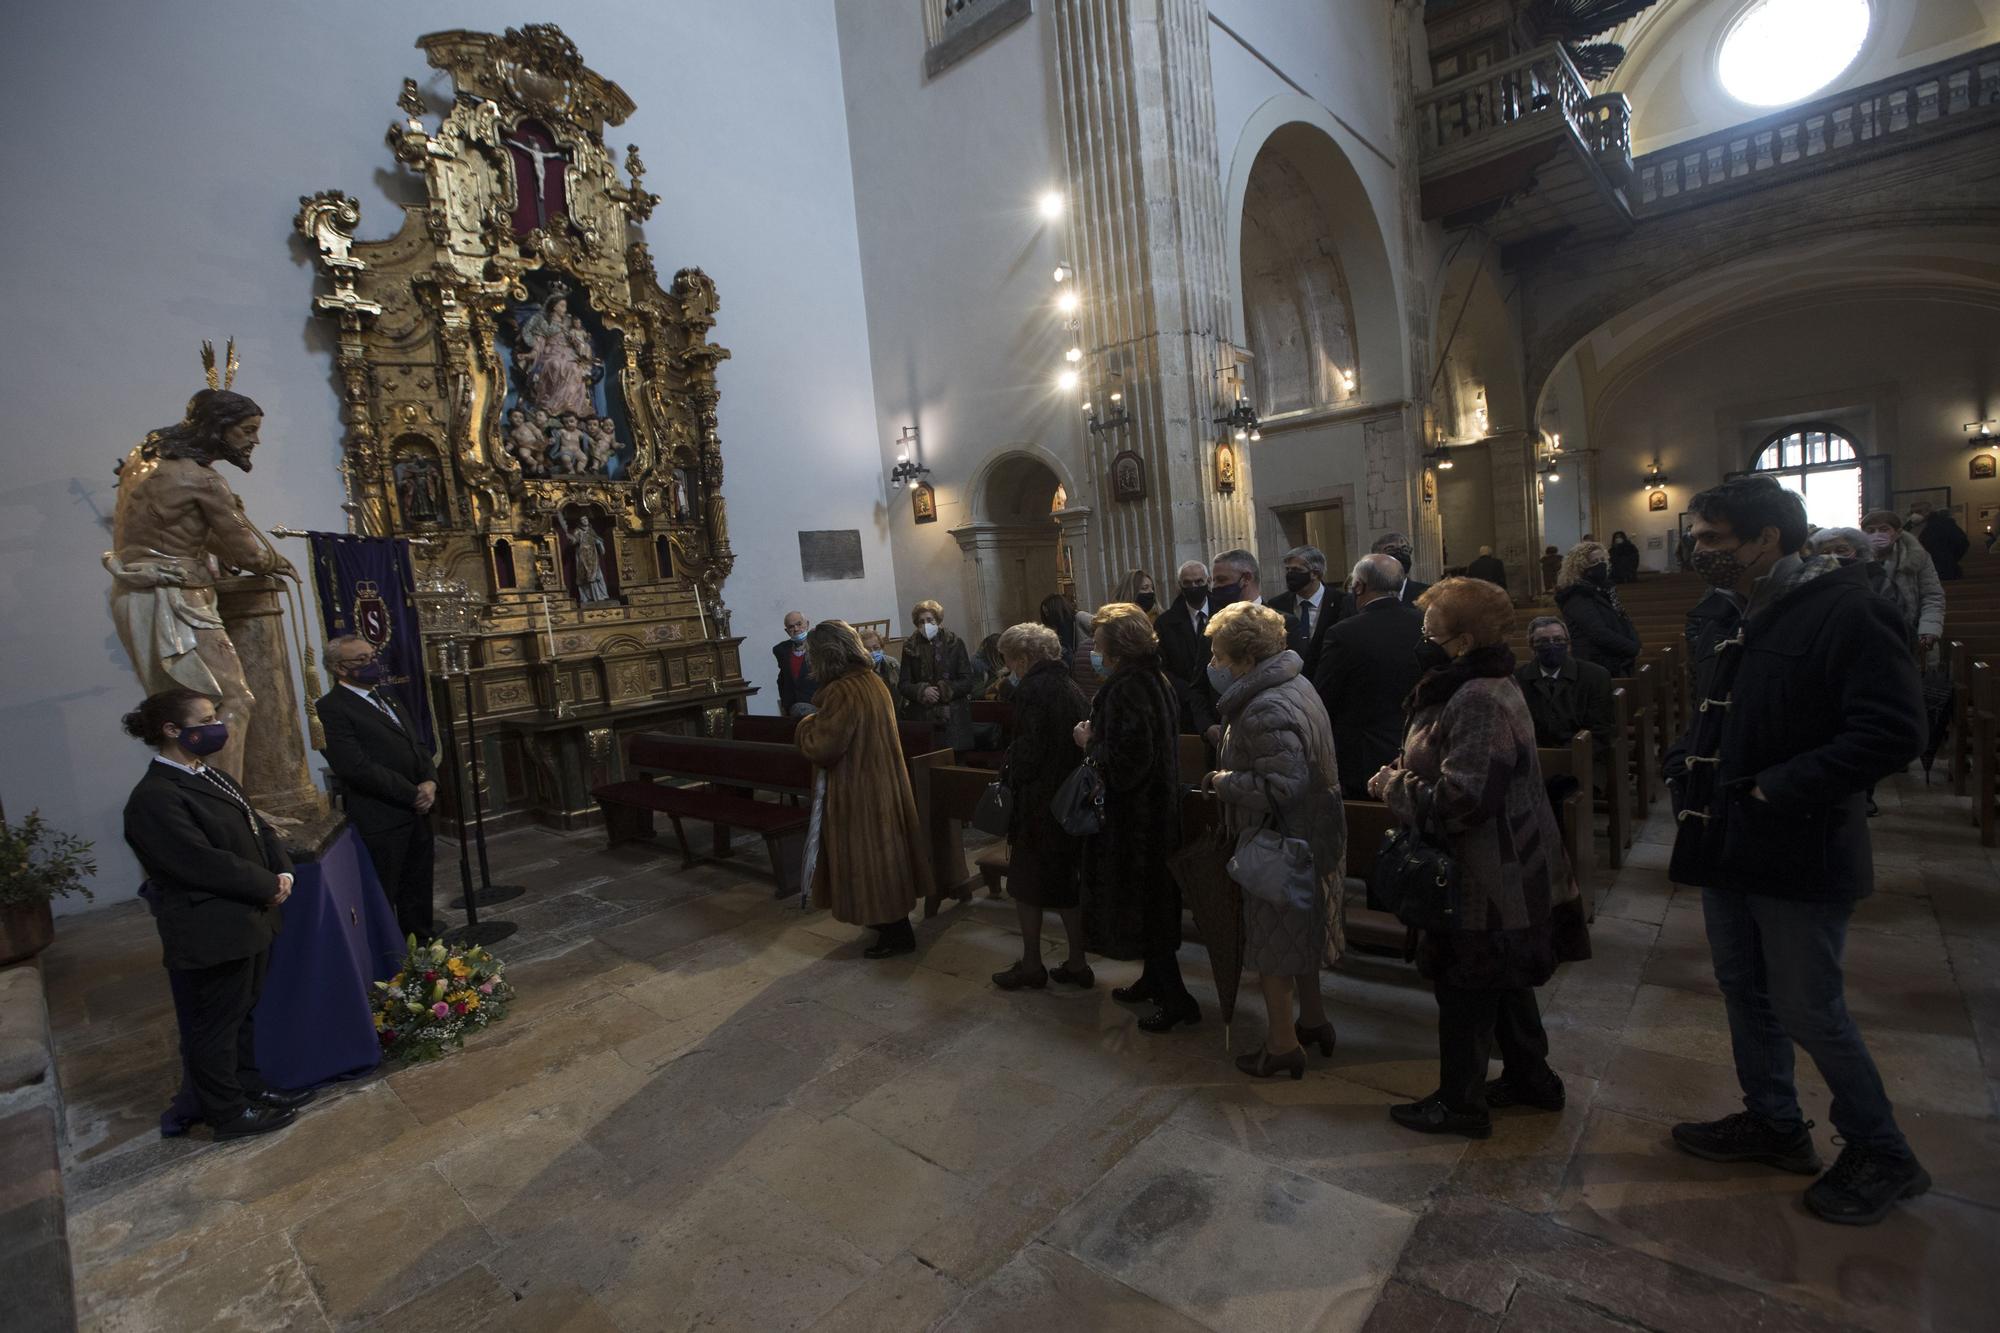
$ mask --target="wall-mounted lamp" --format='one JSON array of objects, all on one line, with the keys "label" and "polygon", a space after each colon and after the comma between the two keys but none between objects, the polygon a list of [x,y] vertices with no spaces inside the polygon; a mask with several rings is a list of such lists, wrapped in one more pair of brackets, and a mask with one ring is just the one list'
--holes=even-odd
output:
[{"label": "wall-mounted lamp", "polygon": [[1122,377],[1114,370],[1109,377],[1109,390],[1106,396],[1106,407],[1101,416],[1095,401],[1086,401],[1081,404],[1081,409],[1085,416],[1088,430],[1094,435],[1130,424],[1132,418],[1125,408],[1122,390]]},{"label": "wall-mounted lamp", "polygon": [[1053,221],[1061,217],[1064,207],[1064,196],[1059,192],[1054,190],[1043,193],[1038,202],[1038,208],[1041,215],[1045,220]]},{"label": "wall-mounted lamp", "polygon": [[1452,470],[1455,464],[1451,457],[1450,450],[1441,435],[1435,447],[1424,454],[1424,462],[1436,471]]},{"label": "wall-mounted lamp", "polygon": [[1552,456],[1541,471],[1541,476],[1547,483],[1558,483],[1561,479],[1561,475],[1555,460]]},{"label": "wall-mounted lamp", "polygon": [[1967,423],[1962,428],[1962,433],[1970,433],[1976,436],[1972,447],[1983,447],[1995,437],[1993,427],[2000,424],[2000,419],[1988,419]]},{"label": "wall-mounted lamp", "polygon": [[890,473],[891,488],[899,491],[907,485],[916,485],[929,476],[929,469],[920,463],[920,437],[918,428],[911,426],[902,427],[897,444],[897,460]]},{"label": "wall-mounted lamp", "polygon": [[1229,411],[1223,416],[1214,419],[1215,424],[1228,426],[1237,442],[1248,442],[1261,440],[1260,419],[1254,405],[1239,391]]},{"label": "wall-mounted lamp", "polygon": [[1654,459],[1650,470],[1643,480],[1642,488],[1648,491],[1664,489],[1669,483],[1669,477],[1661,470],[1658,460]]},{"label": "wall-mounted lamp", "polygon": [[1059,261],[1053,272],[1053,280],[1059,284],[1067,282],[1074,276],[1075,270],[1067,261]]},{"label": "wall-mounted lamp", "polygon": [[1355,373],[1350,370],[1335,368],[1346,395],[1350,397],[1355,395],[1357,387],[1357,381]]}]

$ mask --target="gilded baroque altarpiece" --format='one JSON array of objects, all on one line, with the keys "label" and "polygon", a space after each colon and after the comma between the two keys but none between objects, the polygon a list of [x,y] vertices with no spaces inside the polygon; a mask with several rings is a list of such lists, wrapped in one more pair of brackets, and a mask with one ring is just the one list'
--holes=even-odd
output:
[{"label": "gilded baroque altarpiece", "polygon": [[[471,607],[470,672],[482,729],[489,809],[567,826],[592,817],[591,786],[618,777],[626,732],[707,730],[749,694],[720,592],[731,565],[717,418],[716,365],[730,354],[710,339],[719,303],[714,283],[698,268],[683,268],[663,287],[637,226],[654,212],[637,146],[628,147],[622,175],[604,136],[635,109],[623,89],[584,66],[575,45],[552,24],[493,34],[456,30],[425,35],[417,44],[454,85],[450,107],[434,131],[417,81],[406,79],[387,143],[399,164],[422,178],[424,202],[405,205],[401,229],[384,241],[358,241],[359,203],[335,189],[302,199],[297,221],[327,282],[313,306],[337,325],[349,523],[356,532],[418,538],[419,594],[463,582]],[[462,716],[463,681],[452,697]]]}]

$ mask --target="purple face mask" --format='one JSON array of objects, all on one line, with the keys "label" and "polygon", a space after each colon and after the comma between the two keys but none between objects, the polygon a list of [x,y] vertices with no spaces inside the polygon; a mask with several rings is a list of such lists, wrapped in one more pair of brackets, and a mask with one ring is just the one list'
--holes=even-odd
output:
[{"label": "purple face mask", "polygon": [[217,721],[182,728],[177,739],[180,746],[188,752],[200,756],[207,756],[218,752],[228,744],[228,731],[226,723]]},{"label": "purple face mask", "polygon": [[357,683],[371,686],[381,683],[387,675],[386,667],[377,659],[371,659],[364,664],[348,671],[349,677]]}]

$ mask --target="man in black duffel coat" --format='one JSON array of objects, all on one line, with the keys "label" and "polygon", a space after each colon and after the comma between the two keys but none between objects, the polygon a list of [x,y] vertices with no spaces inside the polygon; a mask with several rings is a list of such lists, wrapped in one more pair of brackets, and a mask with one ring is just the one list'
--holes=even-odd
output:
[{"label": "man in black duffel coat", "polygon": [[1398,599],[1405,578],[1399,562],[1384,553],[1365,556],[1351,570],[1346,597],[1358,610],[1335,623],[1327,633],[1312,681],[1329,716],[1343,796],[1349,800],[1368,800],[1367,780],[1393,760],[1402,747],[1405,728],[1404,703],[1423,672],[1415,653],[1422,634],[1422,612]]},{"label": "man in black duffel coat", "polygon": [[325,737],[324,756],[341,785],[346,811],[359,833],[385,893],[395,911],[400,935],[427,941],[443,932],[433,916],[434,843],[428,817],[437,792],[435,765],[413,719],[391,695],[376,688],[383,676],[374,646],[360,636],[345,635],[328,642],[323,661],[338,683],[316,704]]},{"label": "man in black duffel coat", "polygon": [[1717,1161],[1758,1161],[1808,1175],[1822,1166],[1799,1107],[1793,1075],[1793,1042],[1807,1049],[1832,1093],[1831,1118],[1845,1144],[1836,1162],[1805,1193],[1806,1206],[1826,1221],[1866,1225],[1931,1184],[1897,1124],[1880,1075],[1844,1002],[1841,954],[1854,905],[1873,889],[1865,791],[1918,755],[1925,733],[1919,677],[1895,608],[1869,590],[1864,569],[1797,555],[1809,530],[1802,502],[1767,476],[1731,480],[1693,499],[1694,566],[1735,614],[1732,635],[1726,614],[1713,615],[1712,662],[1696,674],[1706,687],[1686,734],[1667,756],[1667,776],[1680,822],[1669,871],[1675,883],[1699,886],[1717,981],[1724,996],[1745,1110],[1718,1121],[1676,1125],[1672,1136],[1685,1151]]},{"label": "man in black duffel coat", "polygon": [[[279,908],[292,891],[292,864],[271,827],[255,814],[241,788],[226,774],[205,764],[228,740],[211,697],[186,688],[153,694],[122,720],[127,732],[159,750],[124,807],[124,835],[148,879],[141,891],[154,914],[175,1003],[185,1072],[202,1115],[219,1139],[265,1133],[287,1126],[312,1092],[286,1093],[265,1085],[256,1061],[253,1015],[264,981],[271,942],[281,927]],[[182,1132],[178,1104],[162,1121],[163,1135]]]}]

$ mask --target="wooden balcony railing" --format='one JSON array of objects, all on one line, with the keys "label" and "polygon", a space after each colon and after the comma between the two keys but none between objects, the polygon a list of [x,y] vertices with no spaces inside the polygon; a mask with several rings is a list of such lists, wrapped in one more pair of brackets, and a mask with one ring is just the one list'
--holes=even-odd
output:
[{"label": "wooden balcony railing", "polygon": [[2000,122],[2000,45],[1994,45],[1855,89],[1821,98],[1764,118],[1648,154],[1636,160],[1635,213],[1643,217],[1674,211],[1779,181],[1815,173],[1919,142]]},{"label": "wooden balcony railing", "polygon": [[1423,166],[1427,175],[1444,173],[1567,126],[1617,185],[1623,185],[1630,175],[1630,110],[1622,93],[1594,97],[1560,45],[1552,43],[1433,88],[1417,99],[1417,115],[1421,129]]}]

